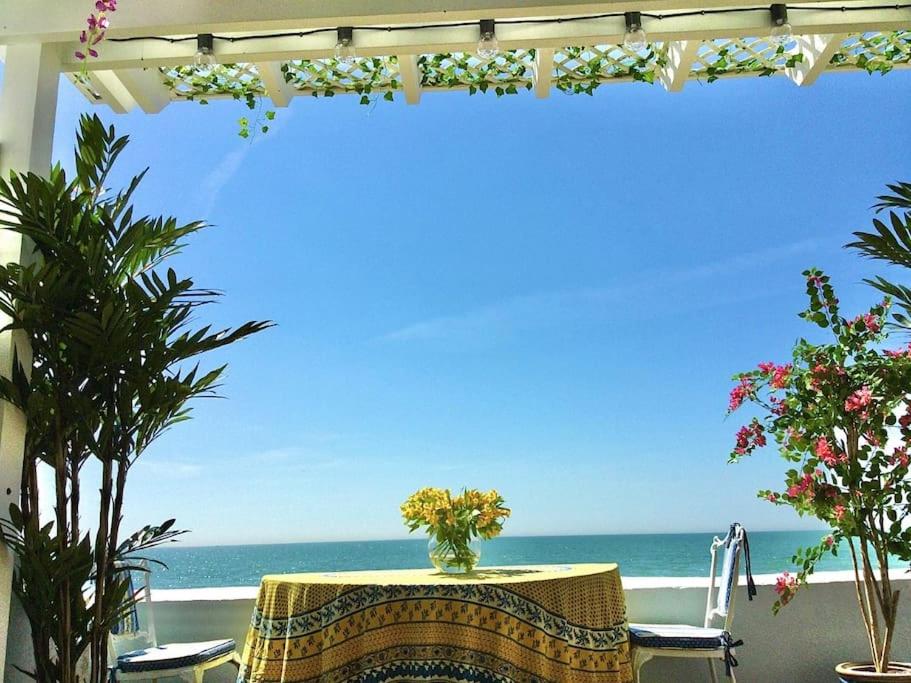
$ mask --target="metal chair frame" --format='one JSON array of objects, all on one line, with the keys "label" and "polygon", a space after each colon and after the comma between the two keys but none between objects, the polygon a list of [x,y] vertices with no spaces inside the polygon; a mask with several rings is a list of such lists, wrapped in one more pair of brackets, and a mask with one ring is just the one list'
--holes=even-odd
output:
[{"label": "metal chair frame", "polygon": [[[729,535],[722,540],[715,536],[710,548],[711,560],[709,586],[706,601],[706,608],[703,627],[711,628],[715,618],[720,617],[724,619],[723,630],[729,633],[733,622],[735,597],[739,579],[740,558],[743,551],[742,527],[736,525],[737,538],[730,538],[731,542],[738,541],[732,566],[732,575],[731,594],[724,610],[719,608],[718,599],[721,590],[727,587],[716,586],[717,570],[717,553],[720,548],[724,548],[728,542]],[[632,659],[635,683],[640,683],[640,669],[647,662],[656,657],[693,658],[707,660],[712,683],[719,683],[715,665],[716,660],[725,661],[725,648],[696,649],[633,646]],[[730,676],[731,683],[736,683],[736,678],[732,669]]]},{"label": "metal chair frame", "polygon": [[[233,664],[239,671],[241,659],[236,650],[203,663],[166,669],[140,672],[120,672],[117,667],[118,656],[125,652],[118,652],[117,641],[127,639],[126,635],[111,634],[109,641],[109,660],[112,673],[112,681],[150,681],[156,683],[159,678],[177,677],[189,683],[202,683],[206,671],[228,663]],[[151,648],[158,647],[151,590],[151,573],[147,562],[142,560],[143,573],[142,600],[145,605],[145,620],[148,626],[145,631],[140,630],[129,634],[133,645],[140,643],[145,647]]]}]

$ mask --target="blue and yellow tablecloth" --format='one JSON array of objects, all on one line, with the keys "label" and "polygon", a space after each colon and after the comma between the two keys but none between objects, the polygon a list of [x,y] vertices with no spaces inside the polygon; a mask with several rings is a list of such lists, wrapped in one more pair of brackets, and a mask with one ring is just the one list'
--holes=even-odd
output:
[{"label": "blue and yellow tablecloth", "polygon": [[617,565],[594,565],[519,567],[480,569],[468,575],[446,575],[427,570],[272,575],[263,578],[245,646],[239,680],[260,683],[420,683],[627,683],[632,680],[625,601]]}]

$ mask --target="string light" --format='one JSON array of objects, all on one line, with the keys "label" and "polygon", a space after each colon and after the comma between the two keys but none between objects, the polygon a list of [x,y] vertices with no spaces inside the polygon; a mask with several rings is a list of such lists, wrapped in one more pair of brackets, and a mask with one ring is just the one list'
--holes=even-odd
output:
[{"label": "string light", "polygon": [[198,68],[208,68],[214,66],[216,63],[214,52],[214,38],[212,34],[206,33],[197,35],[197,49],[194,58],[194,65]]},{"label": "string light", "polygon": [[[817,15],[824,12],[841,13],[879,11],[901,11],[911,9],[911,3],[872,5],[834,6],[823,7],[818,5],[798,6],[773,5],[768,6],[709,8],[658,13],[630,12],[610,12],[601,14],[546,18],[508,19],[497,22],[501,25],[546,25],[588,21],[621,17],[625,19],[627,14],[635,14],[657,20],[699,16],[764,12],[772,15],[772,32],[779,28],[778,34],[791,27],[787,20],[787,12],[802,11],[812,12]],[[248,41],[288,38],[302,38],[314,35],[353,29],[323,27],[305,30],[234,36],[226,36],[207,34],[177,37],[149,35],[105,38],[107,42],[159,41],[174,44],[201,39],[208,35],[213,39],[232,43]],[[383,32],[412,31],[478,26],[478,21],[463,21],[412,25],[362,26],[357,27],[359,31],[379,31]],[[779,25],[776,18],[783,9],[784,21]],[[488,21],[493,25],[493,20],[482,20],[482,24]],[[353,42],[348,45],[353,51]]]},{"label": "string light", "polygon": [[496,56],[499,50],[499,46],[495,31],[495,21],[492,19],[485,19],[480,21],[479,31],[480,35],[477,47],[477,52],[478,56],[484,59],[490,59]]},{"label": "string light", "polygon": [[771,41],[779,45],[785,45],[791,41],[793,37],[791,24],[788,21],[788,13],[786,4],[772,4],[769,9],[772,22],[772,27],[770,33],[770,37]]},{"label": "string light", "polygon": [[337,30],[337,40],[334,51],[335,58],[344,64],[350,65],[356,58],[356,52],[353,41],[353,27],[339,27]]},{"label": "string light", "polygon": [[645,32],[642,27],[641,13],[637,11],[629,11],[624,14],[626,29],[623,40],[623,44],[626,49],[632,52],[639,52],[647,47],[647,37]]}]

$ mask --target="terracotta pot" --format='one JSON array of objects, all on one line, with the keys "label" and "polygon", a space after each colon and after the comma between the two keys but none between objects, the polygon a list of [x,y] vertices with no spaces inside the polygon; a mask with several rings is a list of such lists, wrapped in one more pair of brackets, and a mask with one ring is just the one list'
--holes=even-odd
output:
[{"label": "terracotta pot", "polygon": [[845,662],[836,666],[836,672],[843,683],[911,683],[911,663],[890,662],[888,673],[877,673],[873,665],[869,663]]}]

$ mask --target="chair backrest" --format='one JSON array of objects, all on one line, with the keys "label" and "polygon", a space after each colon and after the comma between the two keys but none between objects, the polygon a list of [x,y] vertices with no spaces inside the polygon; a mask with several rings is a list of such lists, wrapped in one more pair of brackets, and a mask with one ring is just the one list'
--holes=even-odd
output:
[{"label": "chair backrest", "polygon": [[[147,561],[143,561],[138,564],[143,571],[128,571],[128,594],[133,600],[129,610],[125,613],[119,622],[112,628],[109,640],[109,655],[113,661],[120,655],[133,650],[157,646],[157,642],[151,598],[150,573]],[[144,603],[143,616],[144,625],[140,621],[139,603]],[[136,587],[136,573],[141,577],[139,587]]]},{"label": "chair backrest", "polygon": [[[749,552],[746,531],[739,523],[733,523],[730,527],[728,534],[722,540],[715,536],[710,549],[711,557],[710,581],[707,599],[704,626],[709,627],[715,617],[724,618],[724,630],[730,630],[734,612],[734,599],[739,578],[741,555]],[[716,587],[718,552],[723,549],[720,580]],[[749,577],[751,598],[752,600],[752,581]]]}]

